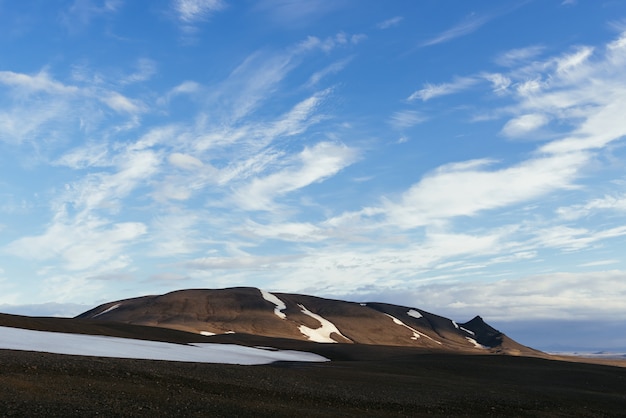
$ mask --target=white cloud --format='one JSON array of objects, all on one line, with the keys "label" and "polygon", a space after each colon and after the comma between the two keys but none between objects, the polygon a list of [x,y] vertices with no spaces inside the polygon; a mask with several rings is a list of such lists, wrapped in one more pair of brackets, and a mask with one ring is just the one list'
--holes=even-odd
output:
[{"label": "white cloud", "polygon": [[314,49],[319,49],[327,53],[339,47],[343,47],[351,45],[355,45],[367,39],[367,35],[363,34],[355,34],[349,35],[344,32],[340,32],[335,35],[327,37],[323,39],[318,38],[314,36],[308,36],[307,39],[299,44],[296,50],[299,51],[306,51]]},{"label": "white cloud", "polygon": [[88,25],[94,18],[117,12],[123,3],[121,0],[75,0],[66,12],[62,14],[62,22],[70,29],[77,29],[77,27],[83,27]]},{"label": "white cloud", "polygon": [[314,224],[307,222],[298,223],[296,222],[286,222],[274,224],[266,224],[264,225],[248,220],[242,230],[245,234],[252,234],[257,237],[273,239],[278,239],[286,241],[303,242],[312,242],[319,241],[324,239],[323,230]]},{"label": "white cloud", "polygon": [[92,217],[85,219],[79,219],[72,223],[56,222],[48,228],[44,234],[37,236],[23,237],[9,244],[4,250],[11,254],[22,258],[38,260],[48,260],[60,257],[65,263],[65,268],[69,270],[79,270],[92,269],[106,262],[116,261],[123,266],[128,265],[129,260],[121,254],[124,247],[146,233],[146,228],[143,224],[130,222],[107,225],[105,221]]},{"label": "white cloud", "polygon": [[350,36],[350,43],[354,45],[358,44],[362,42],[368,38],[369,37],[365,34],[354,34]]},{"label": "white cloud", "polygon": [[212,14],[225,8],[227,4],[222,0],[174,0],[173,7],[180,21],[186,24],[191,24],[203,21],[209,18]]},{"label": "white cloud", "polygon": [[578,69],[590,58],[593,53],[594,49],[590,47],[580,47],[577,51],[571,54],[567,54],[557,60],[557,67],[556,71],[562,75],[573,71]]},{"label": "white cloud", "polygon": [[[8,106],[0,111],[0,137],[3,141],[18,143],[28,142],[40,146],[46,144],[52,146],[66,141],[75,135],[85,136],[100,129],[103,122],[107,121],[111,131],[118,131],[137,124],[136,114],[145,111],[145,106],[141,101],[127,97],[118,92],[105,89],[101,80],[83,80],[77,85],[69,85],[55,79],[44,70],[34,75],[6,71],[0,73],[0,86],[6,100],[10,101]],[[112,115],[106,111],[102,104],[129,119],[120,120],[118,115]],[[107,136],[108,132],[100,130],[99,135]]]},{"label": "white cloud", "polygon": [[390,18],[381,22],[376,25],[378,29],[386,29],[399,25],[400,23],[404,18],[401,16],[397,16]]},{"label": "white cloud", "polygon": [[223,108],[223,118],[232,124],[253,112],[270,94],[283,79],[295,66],[294,55],[290,54],[269,54],[258,52],[250,55],[231,73],[226,81],[220,84],[209,99],[216,103],[220,103]]},{"label": "white cloud", "polygon": [[109,92],[106,96],[101,99],[106,105],[117,112],[124,113],[136,114],[141,112],[144,106],[140,101],[130,99],[117,92]]},{"label": "white cloud", "polygon": [[538,114],[525,114],[508,121],[502,129],[501,133],[508,137],[517,138],[522,137],[526,137],[538,129],[546,125],[549,121],[548,117],[546,115]]},{"label": "white cloud", "polygon": [[405,111],[401,111],[394,113],[391,117],[390,124],[396,129],[400,130],[412,127],[425,121],[427,118],[418,112],[414,111],[407,110]]},{"label": "white cloud", "polygon": [[200,91],[202,87],[199,83],[192,81],[187,80],[181,83],[173,88],[169,91],[164,96],[157,99],[157,104],[162,105],[160,106],[166,105],[169,101],[178,96],[185,95],[192,95]]},{"label": "white cloud", "polygon": [[489,74],[484,74],[484,78],[491,82],[493,87],[493,91],[497,94],[501,94],[505,93],[510,86],[512,82],[510,78],[503,75],[499,73],[493,73]]},{"label": "white cloud", "polygon": [[179,153],[173,153],[168,157],[168,161],[173,165],[179,168],[186,170],[192,170],[202,168],[204,164],[197,158],[190,155]]},{"label": "white cloud", "polygon": [[[626,315],[626,308],[623,303],[626,293],[626,272],[618,270],[589,272],[556,272],[497,280],[464,282],[460,281],[444,284],[426,284],[409,291],[400,287],[394,291],[387,290],[387,294],[381,289],[384,299],[392,299],[451,317],[470,317],[479,314],[489,322],[497,320],[523,321],[533,319],[565,319],[569,320],[619,318]],[[365,298],[379,297],[365,294],[358,298]],[[376,295],[375,289],[372,293]]]},{"label": "white cloud", "polygon": [[308,98],[303,100],[295,105],[290,111],[280,117],[270,125],[267,129],[263,131],[263,135],[269,138],[273,138],[281,136],[291,136],[299,134],[303,132],[311,125],[317,122],[319,118],[312,117],[325,98],[330,94],[330,90],[326,90],[319,92]]},{"label": "white cloud", "polygon": [[468,164],[443,166],[426,176],[404,193],[398,201],[388,200],[383,207],[389,221],[404,228],[411,228],[427,225],[435,221],[460,216],[472,216],[484,211],[500,208],[534,199],[556,190],[572,187],[572,183],[578,174],[578,170],[588,161],[588,155],[572,153],[550,157],[538,157],[510,167],[489,171],[483,168],[489,161],[481,160]]},{"label": "white cloud", "polygon": [[153,151],[146,150],[142,151],[130,151],[117,157],[114,161],[116,172],[112,173],[104,172],[92,173],[73,183],[66,185],[66,192],[57,200],[58,212],[65,212],[65,205],[70,204],[82,213],[87,214],[95,210],[107,210],[114,213],[118,211],[121,199],[127,196],[136,188],[156,173],[161,163],[160,157]]},{"label": "white cloud", "polygon": [[41,135],[46,135],[49,140],[55,139],[55,129],[51,129],[53,126],[59,129],[63,127],[69,122],[66,117],[72,108],[63,100],[54,102],[54,106],[38,101],[34,103],[29,103],[29,106],[17,106],[7,111],[0,111],[0,140],[10,143],[35,142]]},{"label": "white cloud", "polygon": [[311,147],[307,147],[290,162],[288,167],[265,177],[255,178],[251,182],[235,191],[233,197],[240,208],[250,210],[271,210],[274,206],[274,199],[305,187],[313,183],[322,181],[336,174],[341,170],[355,161],[357,156],[356,151],[345,146],[326,142],[322,142]]},{"label": "white cloud", "polygon": [[495,62],[499,65],[507,67],[517,66],[525,63],[539,56],[545,49],[542,45],[534,45],[528,47],[517,49],[513,49],[501,54],[495,58]]},{"label": "white cloud", "polygon": [[603,230],[593,231],[583,228],[573,228],[565,226],[553,226],[555,227],[543,228],[538,231],[536,240],[537,244],[543,247],[550,247],[562,249],[568,251],[574,251],[589,247],[593,244],[599,241],[626,235],[626,227],[621,226]]},{"label": "white cloud", "polygon": [[448,83],[434,84],[426,83],[422,89],[416,91],[409,96],[406,100],[412,101],[418,99],[425,101],[435,98],[460,92],[469,88],[476,84],[479,81],[475,78],[465,77],[454,78],[453,82]]},{"label": "white cloud", "polygon": [[18,89],[20,95],[28,94],[41,91],[51,94],[74,94],[80,90],[74,86],[67,86],[50,78],[50,77],[44,70],[34,75],[30,75],[8,71],[0,71],[0,83],[13,87]]},{"label": "white cloud", "polygon": [[203,234],[199,228],[202,223],[201,215],[199,211],[173,209],[168,213],[162,214],[154,217],[150,225],[150,256],[162,258],[169,257],[176,257],[185,254],[191,254],[197,251],[202,241]]},{"label": "white cloud", "polygon": [[608,195],[601,198],[594,199],[584,204],[560,207],[555,212],[562,218],[566,220],[574,220],[591,215],[600,210],[622,211],[626,212],[626,195],[618,195],[614,196]]},{"label": "white cloud", "polygon": [[609,259],[607,260],[599,260],[591,262],[584,263],[577,265],[580,267],[592,267],[608,265],[613,264],[618,264],[622,262],[619,260],[613,259]]},{"label": "white cloud", "polygon": [[331,1],[321,0],[309,0],[305,2],[298,0],[261,0],[255,5],[258,10],[269,15],[273,22],[277,23],[284,26],[301,28],[306,26],[312,22],[321,18],[331,12],[342,7],[346,3],[342,0]]},{"label": "white cloud", "polygon": [[314,73],[309,79],[307,83],[307,87],[312,87],[319,83],[322,79],[330,75],[336,74],[342,71],[352,59],[352,57],[348,57],[348,58],[335,62],[321,70]]},{"label": "white cloud", "polygon": [[421,46],[431,46],[450,41],[456,38],[468,35],[472,33],[491,20],[492,16],[472,14],[456,25],[448,29],[436,36],[422,43]]},{"label": "white cloud", "polygon": [[130,84],[134,83],[141,82],[148,80],[157,72],[157,67],[156,62],[150,59],[144,58],[140,58],[137,62],[136,66],[137,68],[135,72],[123,78],[121,81],[122,84]]},{"label": "white cloud", "polygon": [[77,148],[68,152],[58,159],[55,164],[69,167],[75,169],[81,169],[89,167],[99,167],[108,166],[111,164],[107,143],[90,143],[82,147]]},{"label": "white cloud", "polygon": [[185,267],[197,270],[228,270],[251,269],[259,270],[262,269],[272,269],[284,262],[288,262],[296,258],[292,256],[257,256],[245,255],[247,256],[225,257],[208,257],[191,260],[183,263]]}]

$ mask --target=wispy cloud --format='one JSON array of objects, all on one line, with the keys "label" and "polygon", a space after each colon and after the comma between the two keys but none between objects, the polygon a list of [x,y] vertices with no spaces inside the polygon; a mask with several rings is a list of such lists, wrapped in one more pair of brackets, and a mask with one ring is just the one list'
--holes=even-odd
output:
[{"label": "wispy cloud", "polygon": [[353,57],[349,57],[342,60],[333,63],[319,71],[316,72],[311,76],[306,84],[307,87],[312,87],[318,84],[322,79],[334,74],[336,74],[340,72],[352,61]]},{"label": "wispy cloud", "polygon": [[395,113],[391,116],[390,123],[394,128],[400,130],[412,127],[423,122],[427,120],[425,116],[416,111],[410,110],[406,110],[404,111],[400,111]]},{"label": "wispy cloud", "polygon": [[312,147],[307,147],[291,161],[288,167],[263,178],[257,178],[243,187],[235,191],[234,198],[239,207],[249,210],[273,210],[275,198],[323,180],[334,175],[339,171],[352,163],[356,158],[356,151],[345,146],[329,143],[319,143]]},{"label": "wispy cloud", "polygon": [[468,35],[477,30],[493,18],[491,15],[480,15],[472,14],[467,17],[461,22],[430,39],[421,43],[421,47],[431,46],[447,42],[460,37]]},{"label": "wispy cloud", "polygon": [[519,49],[513,49],[505,52],[499,55],[495,58],[495,62],[499,65],[507,67],[516,66],[527,63],[528,61],[537,57],[546,49],[542,46],[538,45],[531,46]]},{"label": "wispy cloud", "polygon": [[480,81],[478,79],[471,77],[459,77],[448,83],[434,84],[426,83],[422,89],[416,91],[409,96],[406,100],[412,101],[418,99],[425,101],[435,98],[460,92],[474,85]]},{"label": "wispy cloud", "polygon": [[549,120],[547,116],[540,114],[525,114],[508,121],[502,129],[501,132],[505,136],[514,138],[527,137],[538,129],[547,124]]},{"label": "wispy cloud", "polygon": [[378,29],[388,29],[392,27],[396,26],[400,24],[404,18],[401,16],[396,16],[385,20],[381,22],[376,25]]},{"label": "wispy cloud", "polygon": [[91,269],[90,274],[97,270],[93,267],[101,268],[103,263],[109,263],[108,267],[122,268],[128,266],[130,259],[126,256],[120,255],[124,247],[130,244],[140,236],[146,233],[145,225],[138,223],[117,223],[109,225],[103,220],[94,218],[88,218],[69,223],[59,221],[49,227],[45,233],[38,236],[24,237],[13,242],[5,248],[5,251],[16,256],[39,260],[48,260],[59,257],[64,261],[66,270],[77,271]]},{"label": "wispy cloud", "polygon": [[349,34],[344,32],[340,32],[335,35],[327,37],[323,39],[313,36],[308,36],[306,40],[300,43],[295,51],[306,51],[314,49],[319,49],[325,52],[329,52],[339,47],[344,47],[352,45],[356,45],[368,38],[365,34]]},{"label": "wispy cloud", "polygon": [[117,92],[110,92],[109,94],[102,98],[103,102],[112,109],[118,112],[123,113],[135,114],[141,112],[144,105],[139,101],[134,99],[130,99]]},{"label": "wispy cloud", "polygon": [[326,15],[345,6],[346,1],[342,0],[331,1],[323,0],[311,0],[304,2],[297,0],[262,0],[256,4],[257,10],[267,14],[274,23],[289,27],[301,27],[306,26]]},{"label": "wispy cloud", "polygon": [[498,73],[487,73],[483,74],[484,78],[492,83],[493,91],[497,94],[504,94],[509,87],[511,86],[512,82],[510,78],[502,74]]},{"label": "wispy cloud", "polygon": [[609,195],[591,200],[587,203],[561,207],[556,210],[556,213],[565,220],[575,220],[592,214],[598,211],[605,211],[605,210],[621,212],[626,212],[626,195]]},{"label": "wispy cloud", "polygon": [[30,94],[36,92],[43,92],[51,94],[73,94],[79,91],[78,87],[69,85],[65,85],[52,79],[47,72],[41,71],[34,75],[30,75],[8,71],[0,71],[0,83],[13,88],[19,95]]},{"label": "wispy cloud", "polygon": [[198,23],[208,19],[214,12],[222,10],[226,7],[226,3],[222,0],[174,0],[172,6],[177,14],[178,19],[183,23],[187,25]]},{"label": "wispy cloud", "polygon": [[156,62],[150,59],[146,58],[142,58],[137,61],[136,67],[136,71],[132,73],[125,77],[121,80],[121,84],[131,84],[145,81],[150,79],[157,71],[157,67]]},{"label": "wispy cloud", "polygon": [[[559,318],[571,320],[586,318],[606,318],[607,314],[613,317],[620,317],[625,313],[622,301],[626,294],[626,287],[624,283],[626,272],[618,270],[608,270],[592,272],[554,272],[527,276],[523,278],[492,280],[485,283],[469,283],[457,282],[443,290],[444,286],[436,284],[427,284],[404,296],[405,300],[412,300],[419,305],[431,308],[442,307],[453,316],[463,315],[468,318],[479,312],[489,320],[507,320],[518,321],[532,319]],[[485,300],[489,300],[489,304],[485,304]]]},{"label": "wispy cloud", "polygon": [[209,20],[214,14],[226,8],[228,4],[223,0],[172,0],[171,7],[174,13],[174,17],[178,22],[179,26],[183,33],[187,42],[194,41],[193,36],[198,30],[198,25]]},{"label": "wispy cloud", "polygon": [[94,18],[116,12],[120,9],[123,4],[123,0],[74,0],[72,4],[62,15],[62,21],[69,29],[74,30],[82,28],[88,25]]},{"label": "wispy cloud", "polygon": [[588,155],[573,153],[549,157],[538,157],[513,166],[497,170],[486,170],[489,161],[481,160],[443,166],[427,176],[404,193],[399,201],[395,202],[390,201],[385,204],[384,209],[389,221],[404,228],[412,228],[428,225],[436,221],[459,216],[474,216],[483,211],[507,206],[537,198],[556,190],[571,187],[579,169],[588,161]]}]

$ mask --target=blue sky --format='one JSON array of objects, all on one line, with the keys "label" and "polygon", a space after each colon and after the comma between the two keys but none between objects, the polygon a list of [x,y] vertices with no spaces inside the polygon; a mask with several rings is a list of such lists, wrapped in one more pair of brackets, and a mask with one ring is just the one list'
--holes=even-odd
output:
[{"label": "blue sky", "polygon": [[206,0],[138,1],[108,0],[0,2],[0,306],[3,311],[69,315],[106,301],[185,288],[245,286],[361,301],[372,300],[411,305],[463,321],[478,313],[490,322],[541,321],[614,321],[626,317],[626,251],[626,3],[619,1],[548,0],[462,1],[261,0],[257,1]]}]

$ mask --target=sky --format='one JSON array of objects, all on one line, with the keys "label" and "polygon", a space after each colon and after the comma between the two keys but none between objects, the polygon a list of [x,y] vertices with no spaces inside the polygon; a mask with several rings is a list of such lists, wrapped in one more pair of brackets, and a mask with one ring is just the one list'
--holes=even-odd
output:
[{"label": "sky", "polygon": [[613,0],[393,1],[345,0],[87,0],[0,2],[0,312],[40,315],[75,315],[103,302],[181,289],[244,286],[356,301],[378,301],[413,306],[463,322],[479,314],[489,323],[522,331],[537,323],[549,328],[536,342],[526,330],[516,334],[538,346],[558,345],[557,337],[592,330],[607,348],[626,346],[626,1]]}]

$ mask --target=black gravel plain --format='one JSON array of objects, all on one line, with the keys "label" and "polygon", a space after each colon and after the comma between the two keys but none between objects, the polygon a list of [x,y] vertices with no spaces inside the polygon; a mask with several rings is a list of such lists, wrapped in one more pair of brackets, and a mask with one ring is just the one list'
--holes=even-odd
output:
[{"label": "black gravel plain", "polygon": [[0,350],[0,417],[295,417],[417,417],[421,416],[462,417],[626,417],[626,362],[594,360],[597,364],[567,361],[532,350],[525,356],[494,354],[475,354],[410,347],[358,344],[320,344],[306,341],[241,334],[228,334],[209,337],[170,329],[109,322],[62,318],[39,318],[0,314],[0,325],[37,330],[128,337],[175,343],[207,342],[235,344],[314,352],[332,360],[324,363],[281,362],[268,365],[248,366],[74,356],[24,351]]},{"label": "black gravel plain", "polygon": [[405,348],[344,345],[320,345],[320,353],[335,359],[326,363],[278,363],[260,366],[247,366],[101,358],[0,350],[0,416],[39,417],[111,417],[116,416],[139,417],[248,417],[396,416],[591,417],[626,416],[626,368],[525,357],[494,355],[467,355],[419,352]]}]

